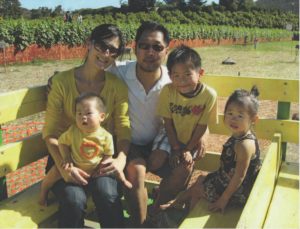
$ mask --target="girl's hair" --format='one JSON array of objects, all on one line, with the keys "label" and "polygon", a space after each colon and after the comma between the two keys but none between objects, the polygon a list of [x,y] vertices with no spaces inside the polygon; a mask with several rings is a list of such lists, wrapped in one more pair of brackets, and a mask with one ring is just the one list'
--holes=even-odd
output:
[{"label": "girl's hair", "polygon": [[106,112],[106,108],[104,103],[102,99],[96,94],[92,92],[87,92],[79,95],[75,100],[75,108],[76,110],[76,106],[83,101],[93,101],[93,99],[96,103],[96,107],[99,112],[103,112],[104,113]]},{"label": "girl's hair", "polygon": [[250,116],[250,117],[254,117],[258,112],[259,103],[257,97],[259,96],[259,92],[257,87],[255,86],[253,86],[250,91],[250,92],[246,90],[242,89],[238,89],[233,92],[228,99],[226,104],[225,106],[224,113],[226,113],[228,106],[233,103],[240,105],[245,108]]},{"label": "girl's hair", "polygon": [[138,43],[142,35],[145,31],[154,32],[159,31],[157,32],[162,32],[164,36],[164,41],[167,46],[169,45],[170,39],[169,33],[167,29],[162,25],[156,22],[152,21],[143,21],[139,28],[137,30],[136,37],[135,35],[135,40],[136,44]]},{"label": "girl's hair", "polygon": [[173,50],[169,55],[168,57],[167,64],[168,71],[171,72],[172,67],[176,64],[181,63],[187,63],[192,64],[194,69],[200,69],[201,67],[201,58],[199,54],[193,49],[187,46],[183,45],[181,45]]}]

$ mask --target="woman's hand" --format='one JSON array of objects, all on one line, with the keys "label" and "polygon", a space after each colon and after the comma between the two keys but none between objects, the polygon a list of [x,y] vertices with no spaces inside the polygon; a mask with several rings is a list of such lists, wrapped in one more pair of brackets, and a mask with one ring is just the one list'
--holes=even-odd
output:
[{"label": "woman's hand", "polygon": [[81,169],[74,166],[73,165],[72,163],[65,163],[60,171],[60,173],[62,176],[65,182],[77,184],[82,185],[87,185],[88,183],[87,179],[91,176],[90,175]]},{"label": "woman's hand", "polygon": [[106,158],[100,162],[98,169],[93,175],[94,177],[98,176],[102,176],[113,175],[122,182],[125,187],[130,189],[132,188],[132,184],[127,180],[123,171],[125,167],[126,161],[121,160],[117,158],[116,159],[112,158]]}]

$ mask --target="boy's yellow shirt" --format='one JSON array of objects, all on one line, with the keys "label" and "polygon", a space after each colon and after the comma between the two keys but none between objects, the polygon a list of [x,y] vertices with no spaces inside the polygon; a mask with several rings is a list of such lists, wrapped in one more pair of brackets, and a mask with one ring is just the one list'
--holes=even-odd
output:
[{"label": "boy's yellow shirt", "polygon": [[90,174],[94,171],[100,162],[104,155],[111,156],[114,154],[113,142],[112,135],[104,129],[105,128],[100,127],[95,131],[91,133],[84,133],[79,130],[76,125],[72,125],[67,131],[62,134],[58,140],[59,144],[63,144],[69,146],[71,150],[71,157],[75,165]]},{"label": "boy's yellow shirt", "polygon": [[202,88],[198,95],[192,98],[188,98],[180,94],[175,88],[172,84],[167,84],[162,90],[159,100],[157,110],[157,114],[162,117],[172,119],[174,124],[175,129],[177,134],[177,138],[181,143],[187,144],[191,138],[193,131],[198,123],[203,125],[208,124],[211,114],[216,117],[217,106],[216,105],[217,94],[215,90],[207,85],[203,84]]}]

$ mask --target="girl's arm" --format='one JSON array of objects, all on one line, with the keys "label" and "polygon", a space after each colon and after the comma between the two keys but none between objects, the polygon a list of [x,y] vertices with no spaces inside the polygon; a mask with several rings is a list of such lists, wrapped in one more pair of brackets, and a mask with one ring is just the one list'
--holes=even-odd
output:
[{"label": "girl's arm", "polygon": [[221,210],[222,214],[229,200],[236,190],[239,188],[243,181],[246,175],[250,162],[251,158],[255,153],[255,145],[253,140],[245,140],[241,142],[239,142],[235,145],[234,149],[236,153],[237,159],[235,172],[229,184],[223,193],[218,200],[214,203],[210,205],[209,209],[213,211]]}]

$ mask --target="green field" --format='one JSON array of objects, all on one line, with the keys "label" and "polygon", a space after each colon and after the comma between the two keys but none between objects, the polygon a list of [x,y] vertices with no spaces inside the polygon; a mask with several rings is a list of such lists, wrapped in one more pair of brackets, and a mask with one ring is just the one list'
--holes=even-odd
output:
[{"label": "green field", "polygon": [[[206,74],[219,75],[229,75],[236,76],[240,74],[242,76],[250,76],[272,78],[278,78],[299,79],[299,55],[296,56],[296,47],[297,42],[282,42],[258,43],[256,50],[253,45],[249,45],[245,46],[241,45],[227,46],[209,47],[197,48],[203,60],[203,67],[205,70]],[[236,61],[236,65],[221,65],[222,61],[227,58],[229,57]]]}]

